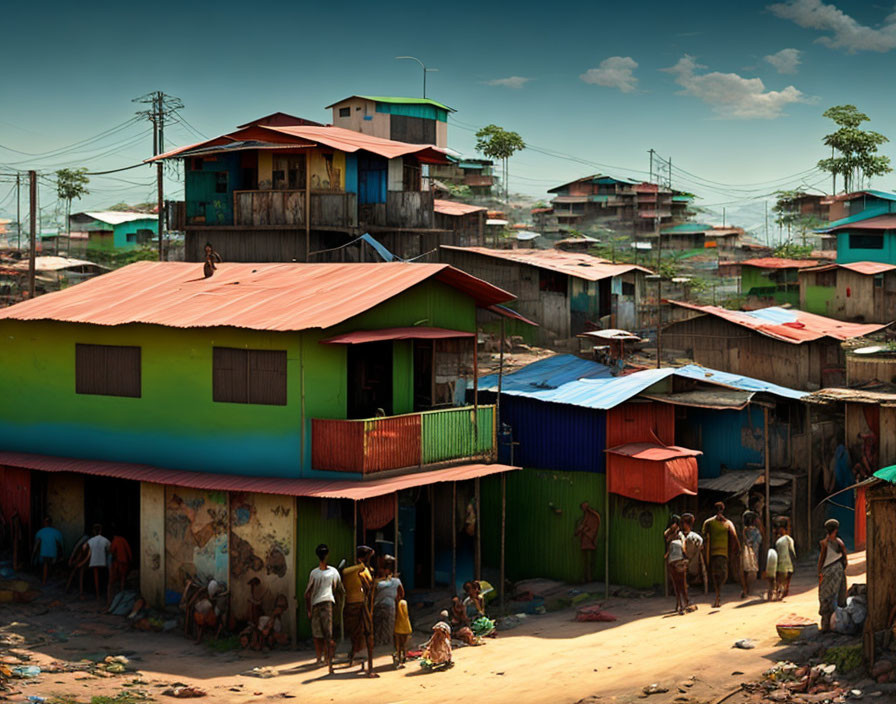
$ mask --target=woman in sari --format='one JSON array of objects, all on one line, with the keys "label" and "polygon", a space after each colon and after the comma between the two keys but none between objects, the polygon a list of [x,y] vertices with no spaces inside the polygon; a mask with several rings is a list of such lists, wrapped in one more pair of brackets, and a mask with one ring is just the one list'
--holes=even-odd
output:
[{"label": "woman in sari", "polygon": [[433,636],[424,644],[421,661],[421,666],[425,669],[437,669],[450,667],[452,663],[451,630],[450,626],[442,620],[433,625]]},{"label": "woman in sari", "polygon": [[466,596],[463,603],[470,623],[470,627],[474,635],[478,638],[492,636],[495,632],[496,623],[487,617],[485,611],[485,602],[481,584],[477,579],[463,585]]},{"label": "woman in sari", "polygon": [[824,523],[828,535],[820,542],[820,553],[818,565],[819,581],[819,613],[821,617],[821,632],[828,632],[831,627],[831,618],[837,606],[846,606],[846,576],[845,571],[847,563],[846,548],[844,543],[838,536],[839,522],[835,519],[830,519]]}]

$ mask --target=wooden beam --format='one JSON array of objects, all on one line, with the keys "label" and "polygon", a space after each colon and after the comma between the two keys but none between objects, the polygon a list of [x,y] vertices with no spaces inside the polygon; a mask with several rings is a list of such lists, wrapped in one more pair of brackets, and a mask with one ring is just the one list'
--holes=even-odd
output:
[{"label": "wooden beam", "polygon": [[456,594],[457,570],[457,553],[456,555],[457,539],[456,510],[456,482],[452,482],[452,497],[451,514],[452,518],[451,522],[452,530],[451,547],[452,551],[451,572],[451,593]]},{"label": "wooden beam", "polygon": [[436,570],[435,566],[436,562],[435,557],[435,515],[434,486],[429,484],[428,489],[430,508],[430,575],[430,587],[435,590],[436,580],[435,574]]},{"label": "wooden beam", "polygon": [[481,506],[480,477],[475,477],[474,482],[475,506],[476,515],[475,532],[474,574],[477,580],[481,579],[481,533],[482,515]]},{"label": "wooden beam", "polygon": [[311,190],[310,167],[310,149],[305,151],[305,168],[306,172],[304,200],[305,206],[305,245],[304,258],[305,262],[309,262],[311,253],[310,236],[311,221],[310,202]]},{"label": "wooden beam", "polygon": [[[806,552],[812,549],[812,489],[813,467],[813,440],[812,423],[811,404],[806,404],[806,421],[808,440],[807,496],[806,546],[802,550]],[[794,503],[797,501],[794,496]]]},{"label": "wooden beam", "polygon": [[501,613],[504,614],[505,604],[505,587],[506,581],[505,570],[506,558],[505,554],[506,544],[506,473],[501,473],[501,519],[500,542],[499,591],[500,597]]}]

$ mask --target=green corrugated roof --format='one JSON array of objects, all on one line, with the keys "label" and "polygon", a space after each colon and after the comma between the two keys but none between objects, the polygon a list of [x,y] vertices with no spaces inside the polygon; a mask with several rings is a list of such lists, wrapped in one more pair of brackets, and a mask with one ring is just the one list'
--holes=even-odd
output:
[{"label": "green corrugated roof", "polygon": [[881,469],[874,473],[874,476],[880,479],[887,481],[891,483],[896,483],[896,464],[888,467]]},{"label": "green corrugated roof", "polygon": [[420,98],[377,96],[358,95],[357,97],[377,102],[395,104],[406,104],[429,105],[452,112],[457,111],[448,106],[430,99]]},{"label": "green corrugated roof", "polygon": [[698,223],[682,223],[682,224],[660,230],[662,234],[681,234],[705,232],[712,229],[712,226]]}]

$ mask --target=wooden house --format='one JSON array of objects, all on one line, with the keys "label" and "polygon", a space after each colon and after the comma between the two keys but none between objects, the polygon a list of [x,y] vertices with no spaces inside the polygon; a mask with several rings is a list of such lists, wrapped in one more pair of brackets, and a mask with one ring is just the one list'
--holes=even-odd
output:
[{"label": "wooden house", "polygon": [[464,271],[494,281],[517,297],[512,306],[524,316],[538,323],[539,328],[522,331],[523,335],[537,335],[542,342],[570,339],[582,332],[602,327],[632,329],[640,327],[640,304],[645,295],[645,276],[650,270],[631,264],[612,264],[605,260],[585,254],[555,250],[520,249],[493,249],[482,247],[458,247],[444,246],[441,259]]},{"label": "wooden house", "polygon": [[890,465],[875,473],[875,480],[867,489],[867,524],[866,573],[868,612],[864,627],[864,652],[867,662],[873,663],[888,652],[894,639],[892,615],[896,606],[896,571],[892,568],[896,560],[896,466]]},{"label": "wooden house", "polygon": [[799,307],[806,311],[845,321],[889,323],[896,319],[896,263],[883,263],[869,260],[842,264],[828,264],[799,270]]},{"label": "wooden house", "polygon": [[438,229],[454,232],[454,240],[459,246],[480,245],[485,245],[487,208],[455,201],[440,199],[436,198],[434,202],[435,224]]},{"label": "wooden house", "polygon": [[493,171],[493,161],[486,159],[458,157],[448,154],[449,164],[430,164],[429,171],[430,177],[444,184],[451,184],[455,186],[465,186],[473,196],[484,197],[490,196],[496,181]]},{"label": "wooden house", "polygon": [[662,347],[668,354],[683,355],[697,363],[728,372],[762,378],[780,385],[803,390],[814,390],[843,383],[845,363],[841,342],[881,331],[886,325],[848,323],[793,309],[772,307],[751,311],[734,311],[715,306],[704,306],[670,300],[672,305],[690,312],[692,317],[667,324],[662,330]]},{"label": "wooden house", "polygon": [[414,258],[438,248],[439,243],[453,243],[452,233],[436,227],[433,194],[424,184],[423,169],[426,164],[447,162],[444,152],[428,144],[405,142],[335,126],[322,126],[279,113],[248,123],[223,136],[167,152],[157,159],[183,161],[185,176],[184,223],[168,223],[171,229],[185,230],[185,260],[204,261],[204,246],[208,241],[225,261],[380,261],[380,257],[358,237],[367,233],[398,258]]},{"label": "wooden house", "polygon": [[[26,396],[29,402],[0,410],[0,461],[4,490],[29,506],[27,533],[51,514],[70,548],[88,525],[116,523],[139,557],[140,591],[154,606],[177,601],[188,578],[217,579],[232,589],[235,616],[244,619],[250,578],[257,575],[271,592],[288,596],[290,629],[297,615],[308,632],[299,600],[319,542],[330,543],[334,563],[352,556],[356,543],[380,541],[379,551],[398,555],[406,585],[433,584],[437,565],[448,565],[447,575],[469,579],[481,569],[478,543],[457,546],[455,516],[478,502],[480,479],[510,470],[495,463],[495,407],[465,400],[467,385],[476,381],[476,309],[509,301],[512,295],[444,264],[220,264],[212,277],[204,278],[201,265],[181,262],[139,262],[75,286],[1,310],[0,327],[7,342],[0,350],[0,387],[5,397]],[[488,530],[498,530],[499,514],[485,518]]]},{"label": "wooden house", "polygon": [[[864,218],[862,214],[833,223],[824,231],[837,236],[836,258],[837,264],[844,264],[862,262],[874,262],[888,264],[896,264],[896,214],[887,214],[874,217]],[[891,204],[896,212],[896,199]]]}]

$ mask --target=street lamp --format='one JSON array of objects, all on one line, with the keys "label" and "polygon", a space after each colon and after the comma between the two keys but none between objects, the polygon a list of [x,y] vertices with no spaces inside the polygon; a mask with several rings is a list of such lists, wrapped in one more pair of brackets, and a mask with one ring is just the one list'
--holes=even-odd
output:
[{"label": "street lamp", "polygon": [[426,74],[429,72],[435,72],[439,70],[435,68],[427,68],[423,62],[416,57],[410,56],[398,56],[394,58],[397,60],[412,60],[417,62],[421,67],[423,71],[423,98],[426,99]]}]

